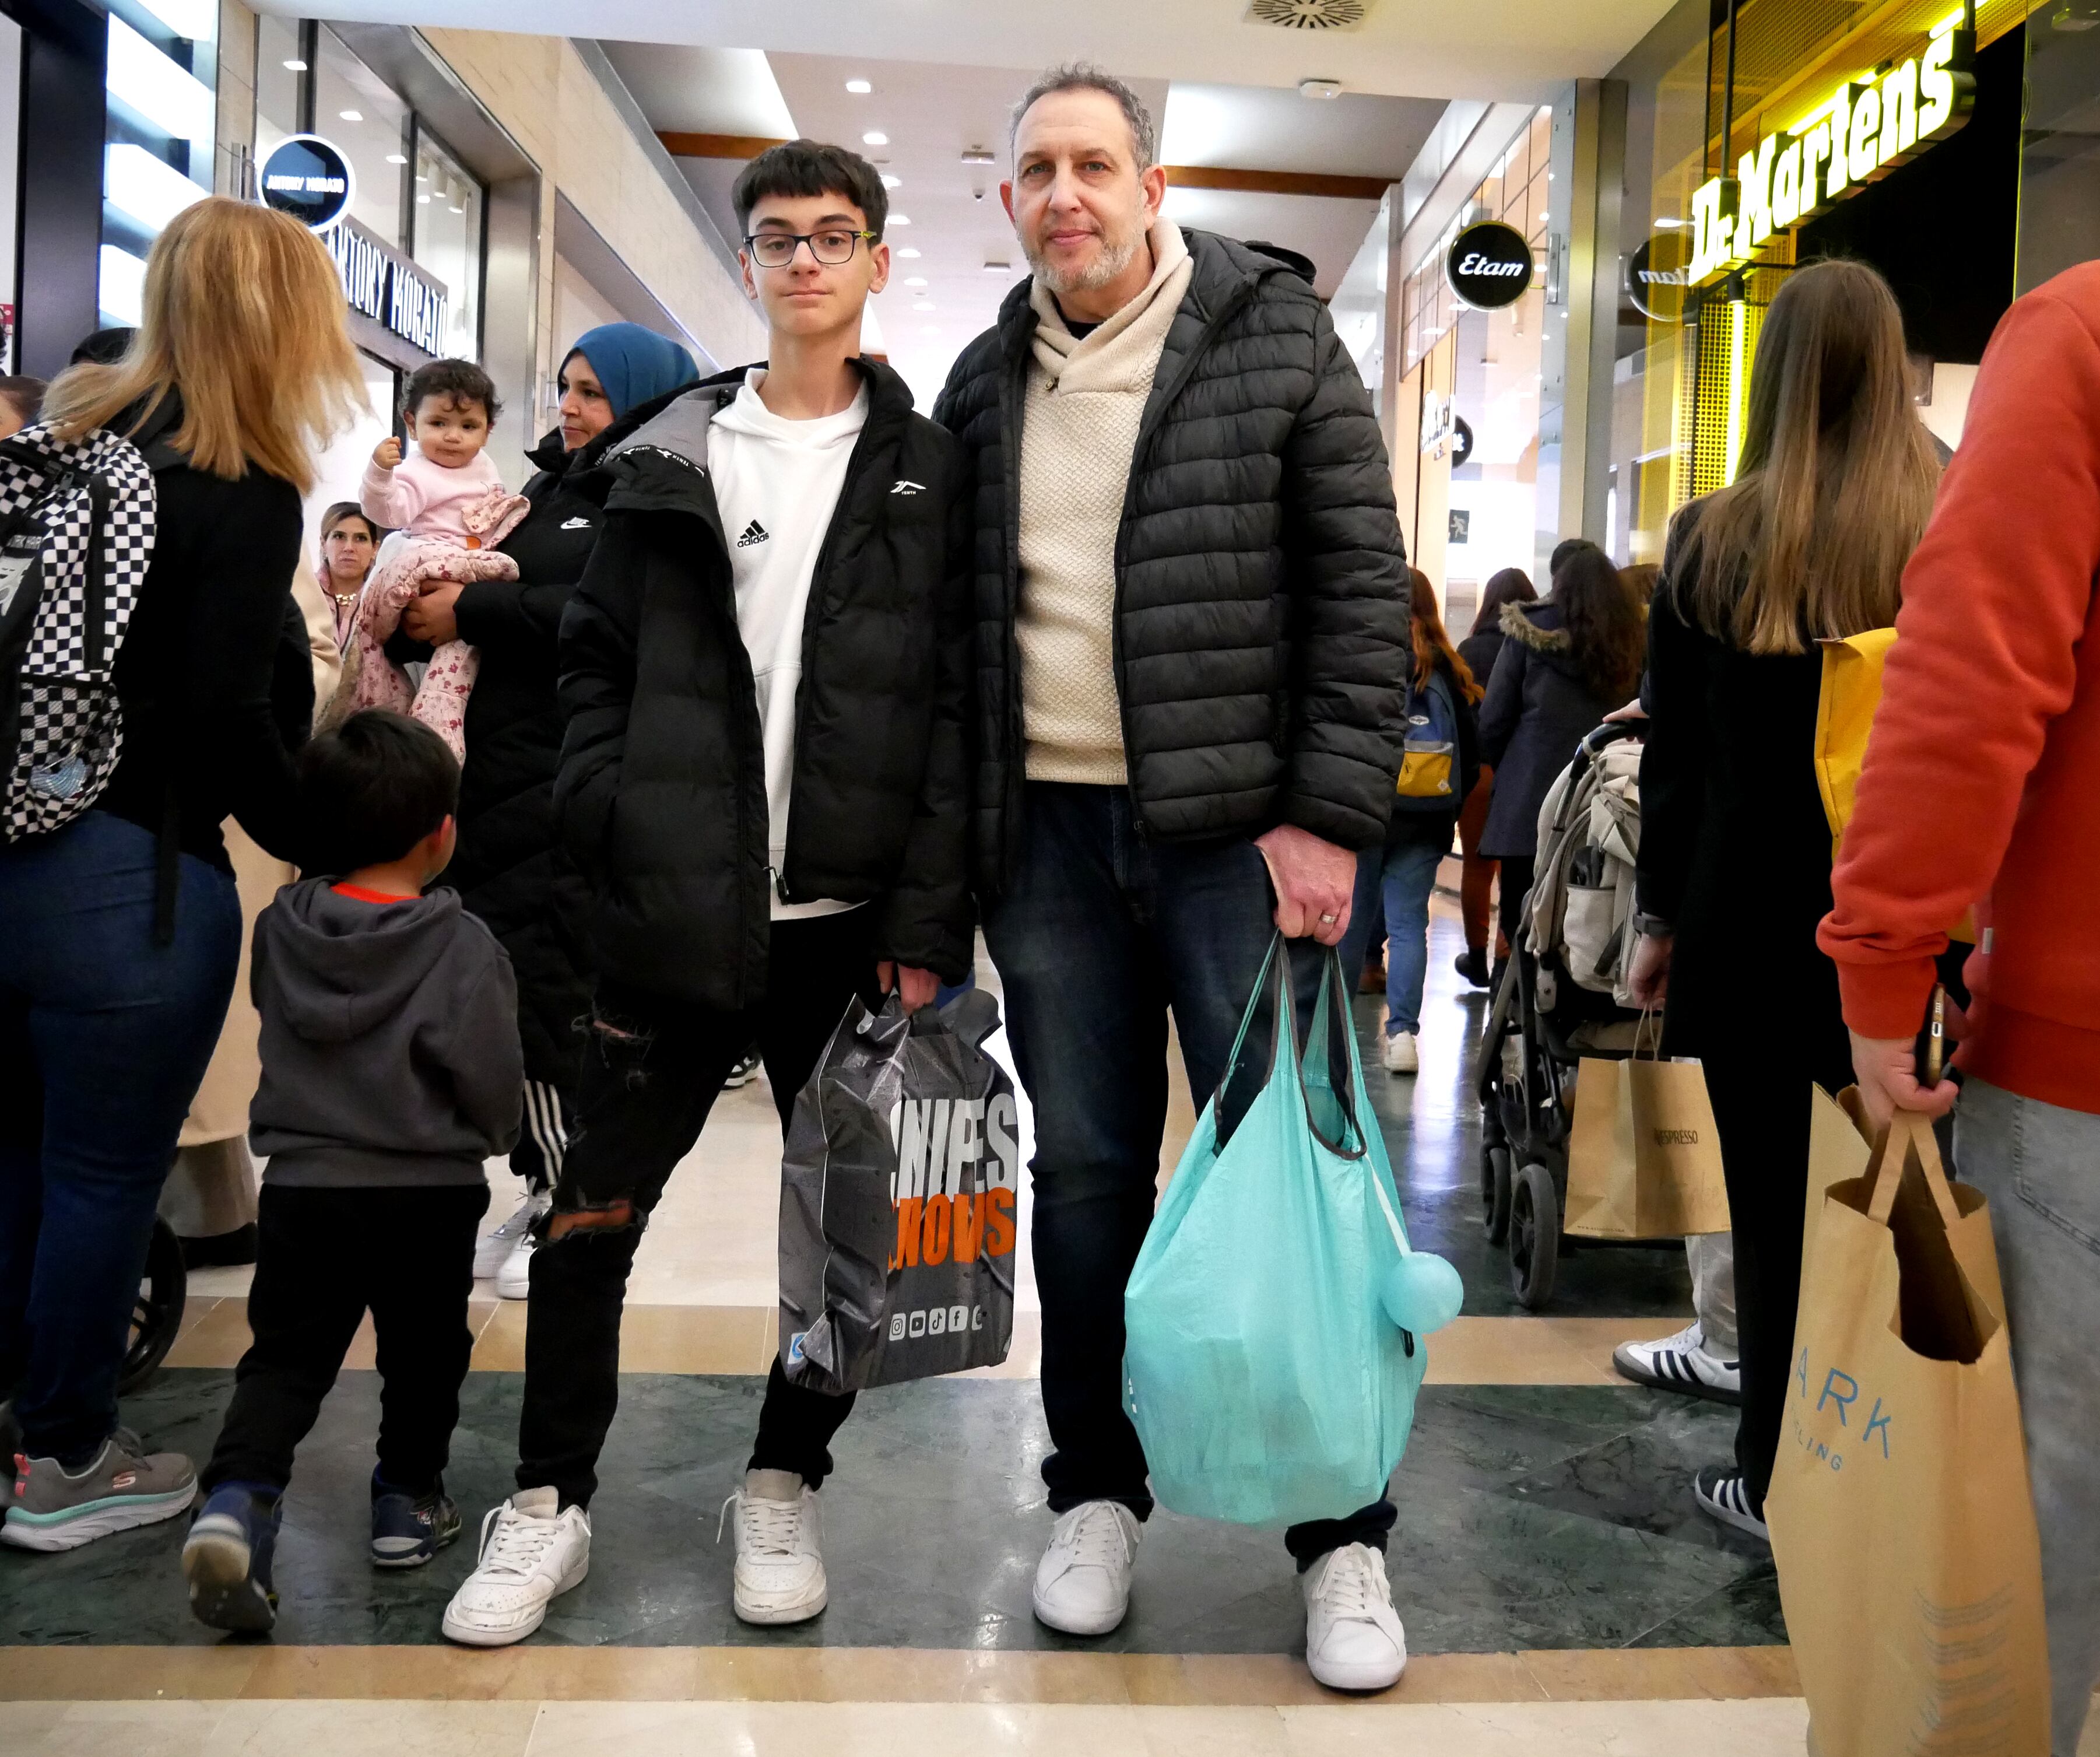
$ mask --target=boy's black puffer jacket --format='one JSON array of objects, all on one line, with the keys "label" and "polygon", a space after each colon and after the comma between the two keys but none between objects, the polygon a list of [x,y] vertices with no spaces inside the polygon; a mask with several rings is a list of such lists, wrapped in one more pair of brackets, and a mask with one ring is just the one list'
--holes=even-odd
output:
[{"label": "boy's black puffer jacket", "polygon": [[567,717],[555,805],[567,844],[593,885],[589,930],[600,974],[669,998],[728,1010],[752,1006],[765,994],[773,889],[788,902],[826,898],[871,905],[876,954],[960,980],[971,965],[973,922],[966,876],[968,625],[963,497],[955,441],[913,410],[911,392],[887,365],[861,360],[871,401],[816,565],[805,620],[785,870],[768,872],[768,800],[756,685],[738,627],[731,564],[707,464],[708,422],[743,382],[745,368],[717,376],[677,397],[573,486],[599,500],[605,514],[587,571],[562,625],[560,695]]}]

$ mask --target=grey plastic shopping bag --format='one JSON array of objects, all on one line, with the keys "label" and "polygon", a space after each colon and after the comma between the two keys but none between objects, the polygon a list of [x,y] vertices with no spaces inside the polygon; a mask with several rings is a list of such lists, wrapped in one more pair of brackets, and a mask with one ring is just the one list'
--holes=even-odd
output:
[{"label": "grey plastic shopping bag", "polygon": [[875,1013],[854,1000],[793,1108],[783,1159],[779,1234],[781,1365],[792,1382],[836,1394],[1002,1362],[1011,1343],[1018,1163],[1017,1115],[1012,1079],[981,1046],[999,1025],[996,1001],[974,990],[907,1018],[893,996]]}]

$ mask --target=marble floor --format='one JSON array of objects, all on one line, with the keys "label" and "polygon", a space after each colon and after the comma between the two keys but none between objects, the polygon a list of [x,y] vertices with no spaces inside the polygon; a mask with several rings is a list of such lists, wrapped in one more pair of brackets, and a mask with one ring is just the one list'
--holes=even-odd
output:
[{"label": "marble floor", "polygon": [[[0,1750],[11,1757],[234,1752],[518,1754],[683,1751],[1304,1753],[1413,1748],[1453,1755],[1797,1752],[1805,1726],[1768,1556],[1692,1510],[1689,1476],[1730,1449],[1731,1412],[1623,1384],[1608,1370],[1614,1342],[1674,1330],[1689,1313],[1681,1251],[1591,1249],[1567,1257],[1548,1313],[1524,1315],[1475,1213],[1478,1119],[1462,1076],[1485,1007],[1450,971],[1461,936],[1439,903],[1418,1078],[1370,1075],[1416,1245],[1449,1256],[1467,1282],[1467,1315],[1435,1340],[1413,1441],[1396,1478],[1392,1572],[1414,1657],[1400,1687],[1370,1702],[1330,1696],[1304,1672],[1299,1593],[1275,1535],[1158,1514],[1146,1532],[1130,1619],[1102,1642],[1069,1641],[1034,1622],[1027,1587],[1048,1520],[1037,1469],[1047,1444],[1035,1384],[1041,1327],[1023,1225],[1015,1349],[1001,1369],[868,1393],[835,1446],[839,1472],[824,1494],[832,1606],[815,1622],[783,1632],[747,1629],[730,1612],[730,1547],[715,1542],[715,1514],[741,1468],[776,1334],[773,1300],[779,1132],[763,1083],[726,1096],[642,1244],[624,1331],[621,1410],[595,1506],[593,1571],[524,1647],[471,1653],[439,1640],[438,1611],[472,1560],[463,1543],[416,1576],[376,1576],[363,1561],[362,1515],[377,1397],[368,1337],[361,1340],[301,1458],[278,1560],[282,1618],[270,1642],[224,1641],[188,1618],[176,1565],[179,1521],[50,1557],[0,1550]],[[245,1335],[245,1270],[198,1274],[170,1362],[124,1412],[155,1444],[206,1452]],[[484,1291],[449,1484],[473,1521],[509,1487],[524,1312]],[[1162,1181],[1193,1120],[1179,1073]],[[1377,1001],[1357,1007],[1367,1053],[1379,1025]]]}]

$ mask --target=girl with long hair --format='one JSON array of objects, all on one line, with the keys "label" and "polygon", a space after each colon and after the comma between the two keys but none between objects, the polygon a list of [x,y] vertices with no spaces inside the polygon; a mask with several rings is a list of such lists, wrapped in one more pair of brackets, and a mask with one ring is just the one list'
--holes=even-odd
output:
[{"label": "girl with long hair", "polygon": [[[1486,987],[1490,979],[1489,943],[1493,922],[1493,894],[1498,863],[1480,853],[1480,845],[1493,797],[1493,769],[1484,764],[1460,813],[1457,829],[1462,855],[1461,912],[1467,949],[1455,960],[1456,972],[1476,987]],[[1458,655],[1483,691],[1488,686],[1506,638],[1500,620],[1506,604],[1535,603],[1538,594],[1528,574],[1513,567],[1498,571],[1487,581],[1469,635],[1458,645]]]},{"label": "girl with long hair", "polygon": [[1461,807],[1480,768],[1475,710],[1483,692],[1447,635],[1430,581],[1418,570],[1410,568],[1411,668],[1407,704],[1410,732],[1447,724],[1454,735],[1448,794],[1428,798],[1398,797],[1385,843],[1361,855],[1349,930],[1343,946],[1343,968],[1352,972],[1361,969],[1382,910],[1387,933],[1387,1018],[1383,1048],[1383,1064],[1390,1073],[1410,1075],[1418,1069],[1418,1040],[1427,956],[1428,909],[1440,863],[1450,849]]},{"label": "girl with long hair", "polygon": [[49,1552],[182,1513],[195,1490],[188,1459],[148,1450],[116,1424],[116,1383],[161,1186],[227,1006],[240,955],[241,915],[219,825],[232,815],[271,854],[296,859],[296,799],[286,727],[302,734],[312,686],[302,661],[295,713],[273,697],[316,450],[362,391],[338,277],[320,241],[289,216],[228,199],[206,198],[183,211],[156,240],[145,271],[141,327],[114,363],[74,365],[50,386],[43,420],[66,442],[103,428],[131,439],[155,469],[154,545],[112,671],[124,731],[121,756],[92,806],[59,828],[0,845],[0,1394],[11,1393],[20,1469],[0,1538]]},{"label": "girl with long hair", "polygon": [[1489,683],[1480,726],[1482,759],[1496,770],[1495,788],[1479,843],[1481,855],[1501,863],[1500,923],[1505,938],[1512,936],[1533,876],[1538,810],[1554,781],[1572,758],[1581,739],[1635,691],[1642,670],[1642,617],[1608,555],[1587,542],[1564,545],[1550,599],[1536,604],[1508,603],[1500,620],[1507,639]]},{"label": "girl with long hair", "polygon": [[1822,671],[1816,643],[1894,623],[1902,570],[1930,515],[1939,470],[1908,391],[1902,318],[1887,284],[1866,265],[1833,260],[1794,271],[1769,309],[1758,340],[1737,481],[1681,510],[1672,523],[1649,623],[1649,726],[1642,772],[1643,830],[1637,888],[1641,928],[1631,983],[1643,1006],[1665,1006],[1665,1052],[1702,1059],[1718,1132],[1732,1210],[1742,1405],[1733,1467],[1701,1471],[1694,1487],[1700,1506],[1717,1519],[1758,1535],[1781,1425],[1801,1265],[1811,1080],[1834,1092],[1851,1081],[1851,1061],[1834,967],[1816,947],[1816,926],[1831,908],[1832,842],[1812,755]]}]

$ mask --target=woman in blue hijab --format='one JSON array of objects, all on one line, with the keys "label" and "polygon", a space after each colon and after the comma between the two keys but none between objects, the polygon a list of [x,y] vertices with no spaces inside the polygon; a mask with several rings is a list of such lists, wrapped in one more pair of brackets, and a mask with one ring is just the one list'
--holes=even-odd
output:
[{"label": "woman in blue hijab", "polygon": [[607,449],[699,375],[687,349],[636,324],[602,324],[582,334],[562,361],[559,422],[528,455],[538,470],[524,488],[532,510],[500,546],[518,563],[519,578],[446,589],[417,600],[403,621],[421,640],[465,639],[480,650],[480,668],[468,711],[456,857],[445,877],[509,950],[515,977],[527,1083],[521,1136],[510,1164],[527,1185],[526,1199],[483,1239],[474,1268],[504,1297],[523,1299],[532,1242],[526,1227],[541,1207],[566,1146],[582,1044],[571,1026],[590,1009],[591,983],[585,922],[588,896],[556,833],[552,797],[563,726],[556,694],[559,624],[594,545],[600,508],[573,487]]}]

